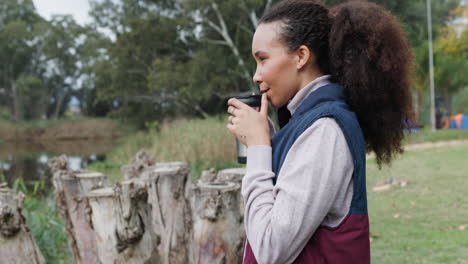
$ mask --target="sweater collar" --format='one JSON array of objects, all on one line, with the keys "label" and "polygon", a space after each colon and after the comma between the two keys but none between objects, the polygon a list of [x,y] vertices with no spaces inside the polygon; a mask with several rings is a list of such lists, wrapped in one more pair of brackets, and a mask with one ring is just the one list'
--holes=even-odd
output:
[{"label": "sweater collar", "polygon": [[292,115],[310,94],[315,91],[319,88],[323,86],[327,85],[331,83],[331,75],[324,75],[322,76],[317,78],[311,82],[301,89],[296,94],[288,104],[287,107],[291,114]]}]

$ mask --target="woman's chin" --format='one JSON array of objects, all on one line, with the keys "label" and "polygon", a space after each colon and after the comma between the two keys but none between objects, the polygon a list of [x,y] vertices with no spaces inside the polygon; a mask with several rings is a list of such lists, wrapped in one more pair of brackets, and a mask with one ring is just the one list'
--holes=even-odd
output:
[{"label": "woman's chin", "polygon": [[270,100],[269,99],[270,105],[274,108],[279,108],[278,104]]},{"label": "woman's chin", "polygon": [[282,102],[275,101],[273,100],[269,100],[270,103],[272,107],[276,108],[277,109],[282,107],[286,105],[287,105],[287,101],[286,103]]}]

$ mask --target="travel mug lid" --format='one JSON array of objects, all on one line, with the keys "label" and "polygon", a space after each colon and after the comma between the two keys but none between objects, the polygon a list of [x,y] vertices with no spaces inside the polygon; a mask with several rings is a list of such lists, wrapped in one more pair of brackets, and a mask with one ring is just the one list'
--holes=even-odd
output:
[{"label": "travel mug lid", "polygon": [[251,107],[260,107],[261,105],[261,96],[263,95],[250,95],[246,96],[236,96],[232,97],[235,98],[248,105]]}]

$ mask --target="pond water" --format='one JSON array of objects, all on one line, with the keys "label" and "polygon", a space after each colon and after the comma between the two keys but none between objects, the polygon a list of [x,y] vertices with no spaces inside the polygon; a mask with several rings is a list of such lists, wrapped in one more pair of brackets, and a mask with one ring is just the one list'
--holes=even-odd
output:
[{"label": "pond water", "polygon": [[49,159],[63,154],[67,156],[69,169],[74,170],[81,169],[94,162],[99,161],[104,161],[106,158],[106,153],[110,152],[115,145],[115,141],[109,140],[68,140],[64,141],[58,141],[42,142],[38,144],[34,142],[20,142],[22,143],[7,142],[0,144],[0,181],[5,180],[11,187],[16,179],[21,179],[29,186],[42,181],[48,190],[52,185],[52,176],[47,164]]}]

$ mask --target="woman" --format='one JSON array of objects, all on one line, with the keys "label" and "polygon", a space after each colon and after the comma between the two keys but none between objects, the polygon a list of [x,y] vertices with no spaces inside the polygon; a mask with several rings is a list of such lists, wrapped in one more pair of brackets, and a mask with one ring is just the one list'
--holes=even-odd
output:
[{"label": "woman", "polygon": [[[245,226],[247,238],[244,254],[244,263],[370,263],[369,228],[365,180],[365,150],[375,152],[379,166],[390,161],[395,154],[402,152],[401,144],[405,120],[408,118],[410,109],[409,74],[412,58],[409,46],[397,20],[390,12],[372,3],[353,1],[342,4],[330,9],[317,0],[283,0],[267,11],[261,19],[252,40],[252,52],[257,64],[254,80],[263,94],[259,113],[234,98],[228,101],[229,123],[226,127],[248,147],[247,168],[242,184],[242,192],[245,202]],[[267,112],[269,102],[273,107],[290,111],[291,117],[274,137],[270,139]]]}]

